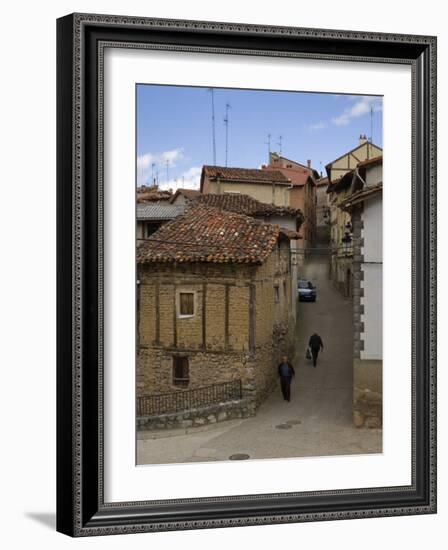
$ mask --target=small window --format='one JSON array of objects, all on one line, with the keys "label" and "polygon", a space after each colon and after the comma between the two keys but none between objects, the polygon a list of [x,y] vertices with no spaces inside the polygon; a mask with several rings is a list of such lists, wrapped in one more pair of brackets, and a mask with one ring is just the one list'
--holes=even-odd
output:
[{"label": "small window", "polygon": [[279,303],[280,299],[279,285],[275,285],[274,288],[274,299],[275,303]]},{"label": "small window", "polygon": [[283,281],[283,287],[284,297],[286,301],[287,295],[287,286],[286,281]]},{"label": "small window", "polygon": [[173,357],[173,383],[175,386],[186,387],[189,385],[189,363],[187,357]]},{"label": "small window", "polygon": [[146,225],[146,237],[150,237],[152,235],[160,228],[162,224],[159,222],[147,222]]},{"label": "small window", "polygon": [[179,292],[179,312],[180,316],[194,316],[194,292]]}]

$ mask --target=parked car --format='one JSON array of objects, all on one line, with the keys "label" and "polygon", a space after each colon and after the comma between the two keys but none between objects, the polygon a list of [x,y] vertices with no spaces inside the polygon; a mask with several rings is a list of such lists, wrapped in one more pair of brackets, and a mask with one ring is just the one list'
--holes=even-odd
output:
[{"label": "parked car", "polygon": [[312,282],[308,280],[300,279],[298,282],[298,295],[299,301],[308,301],[315,302],[317,294],[316,289]]}]

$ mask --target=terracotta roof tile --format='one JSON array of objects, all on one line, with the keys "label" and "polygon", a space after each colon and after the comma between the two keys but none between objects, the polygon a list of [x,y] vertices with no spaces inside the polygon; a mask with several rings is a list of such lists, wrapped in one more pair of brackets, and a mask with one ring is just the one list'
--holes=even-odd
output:
[{"label": "terracotta roof tile", "polygon": [[220,208],[225,210],[250,216],[290,216],[304,218],[300,209],[295,209],[291,207],[282,206],[278,206],[261,202],[245,194],[229,193],[223,194],[206,194],[198,197],[199,202],[213,207]]},{"label": "terracotta roof tile", "polygon": [[322,177],[317,180],[316,184],[318,187],[323,186],[327,186],[329,185],[329,181],[328,177]]},{"label": "terracotta roof tile", "polygon": [[170,263],[197,262],[214,263],[234,263],[257,264],[263,263],[271,252],[279,237],[280,229],[278,225],[263,223],[250,217],[218,209],[208,206],[198,204],[187,209],[184,214],[169,222],[164,225],[139,247],[137,254],[137,260],[139,264],[165,262]]},{"label": "terracotta roof tile", "polygon": [[378,156],[368,159],[365,160],[361,162],[357,165],[358,168],[382,163],[383,156],[382,155],[378,155]]},{"label": "terracotta roof tile", "polygon": [[149,202],[158,201],[166,201],[170,199],[173,195],[171,191],[167,190],[160,190],[157,185],[149,186],[143,186],[137,187],[137,203]]},{"label": "terracotta roof tile", "polygon": [[314,183],[314,179],[311,174],[309,169],[300,167],[288,168],[281,167],[263,166],[262,170],[269,172],[277,171],[282,173],[290,182],[294,187],[299,187],[305,185],[310,178]]},{"label": "terracotta roof tile", "polygon": [[201,193],[199,190],[184,188],[179,188],[172,196],[169,202],[173,202],[179,195],[184,195],[187,199],[192,200],[196,199],[197,197],[201,195]]},{"label": "terracotta roof tile", "polygon": [[211,178],[216,178],[218,175],[222,181],[235,181],[251,183],[271,183],[290,185],[290,181],[283,173],[278,170],[253,169],[228,167],[212,166],[206,166],[203,167],[203,173]]}]

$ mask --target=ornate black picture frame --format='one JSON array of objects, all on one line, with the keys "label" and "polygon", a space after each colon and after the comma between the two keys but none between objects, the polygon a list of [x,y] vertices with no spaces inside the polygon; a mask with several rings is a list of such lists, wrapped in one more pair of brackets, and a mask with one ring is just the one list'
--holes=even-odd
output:
[{"label": "ornate black picture frame", "polygon": [[[58,322],[57,423],[57,530],[72,536],[81,536],[278,523],[436,513],[436,121],[436,37],[222,23],[154,19],[74,13],[57,21],[57,136]],[[103,472],[103,203],[102,172],[103,150],[102,87],[104,46],[112,43],[129,49],[150,45],[159,49],[317,59],[406,64],[412,67],[412,173],[413,211],[412,306],[413,310],[412,397],[413,430],[412,453],[412,485],[406,486],[300,493],[223,496],[157,501],[152,500],[149,491],[147,501],[110,503],[104,501]]]}]

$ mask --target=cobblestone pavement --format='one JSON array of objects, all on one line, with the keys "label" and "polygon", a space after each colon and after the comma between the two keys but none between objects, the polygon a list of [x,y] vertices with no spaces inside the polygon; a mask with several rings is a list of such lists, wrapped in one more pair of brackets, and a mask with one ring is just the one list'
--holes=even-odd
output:
[{"label": "cobblestone pavement", "polygon": [[[332,288],[327,276],[327,262],[325,258],[318,258],[307,262],[303,274],[317,285],[317,301],[313,303],[300,303],[296,333],[296,354],[293,361],[296,373],[291,389],[291,402],[283,401],[279,387],[272,393],[259,409],[256,416],[243,420],[230,421],[204,428],[159,433],[149,432],[139,432],[137,444],[137,464],[197,462],[228,460],[231,455],[242,453],[253,459],[379,453],[382,449],[382,430],[355,429],[352,424],[352,314],[351,303]],[[306,342],[314,330],[321,335],[325,348],[319,356],[316,369],[305,358]]]}]

